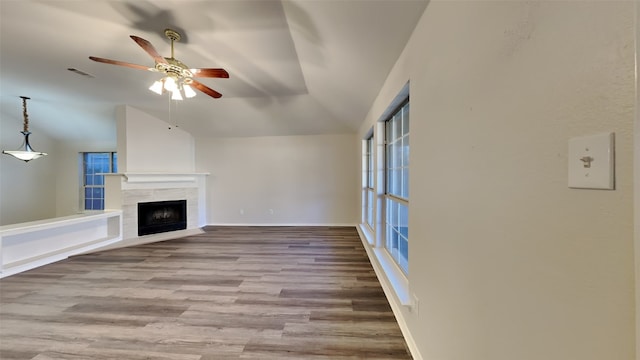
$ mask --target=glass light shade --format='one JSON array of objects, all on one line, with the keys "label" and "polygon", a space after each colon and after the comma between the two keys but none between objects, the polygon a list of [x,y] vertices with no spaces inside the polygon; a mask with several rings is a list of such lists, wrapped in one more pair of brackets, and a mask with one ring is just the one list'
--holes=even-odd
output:
[{"label": "glass light shade", "polygon": [[163,81],[159,80],[157,81],[156,81],[149,87],[149,91],[150,90],[157,94],[162,95],[163,91],[164,91],[163,86]]},{"label": "glass light shade", "polygon": [[176,88],[172,93],[171,99],[174,100],[183,100],[182,96],[181,95],[180,90]]},{"label": "glass light shade", "polygon": [[178,89],[178,87],[176,81],[173,77],[169,76],[164,79],[164,89],[168,91],[173,92]]},{"label": "glass light shade", "polygon": [[3,151],[3,154],[5,154],[13,156],[18,159],[27,162],[47,155],[46,153],[30,151],[21,151],[15,150],[17,151]]},{"label": "glass light shade", "polygon": [[183,88],[185,95],[185,97],[190,98],[194,97],[196,96],[196,92],[194,91],[190,85],[184,83]]},{"label": "glass light shade", "polygon": [[3,155],[4,154],[10,155],[20,160],[27,162],[47,155],[47,153],[34,151],[31,147],[29,143],[29,138],[30,132],[26,131],[20,132],[24,135],[25,139],[23,144],[19,150],[11,151],[2,151]]}]

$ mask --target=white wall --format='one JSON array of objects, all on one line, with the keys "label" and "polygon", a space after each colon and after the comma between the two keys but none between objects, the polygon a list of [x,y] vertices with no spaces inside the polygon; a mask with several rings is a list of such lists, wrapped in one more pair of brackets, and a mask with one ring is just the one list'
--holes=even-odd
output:
[{"label": "white wall", "polygon": [[209,172],[207,188],[208,224],[252,224],[256,225],[275,224],[315,224],[319,225],[334,224],[356,224],[359,211],[357,200],[359,161],[354,144],[355,135],[321,135],[315,136],[254,137],[244,138],[197,138],[196,166],[199,172]]},{"label": "white wall", "polygon": [[[115,132],[113,133],[113,141],[61,142],[48,136],[37,128],[37,121],[29,123],[31,132],[30,143],[36,150],[46,152],[48,156],[24,163],[6,155],[0,156],[0,225],[5,225],[77,214],[83,210],[80,203],[80,172],[79,153],[89,151],[116,151]],[[17,103],[16,109],[3,109],[0,131],[2,150],[15,150],[21,145],[23,137],[20,133],[23,121],[20,104]]]},{"label": "white wall", "polygon": [[[129,106],[122,106],[117,109],[118,141],[113,133],[113,141],[59,142],[47,136],[32,126],[31,144],[37,150],[47,152],[48,156],[26,163],[2,154],[0,158],[0,225],[4,225],[76,214],[84,210],[81,201],[81,165],[79,156],[80,152],[104,152],[119,151],[119,172],[149,172],[190,173],[194,172],[194,141],[191,135],[152,116]],[[2,150],[13,150],[19,148],[23,138],[19,132],[22,128],[21,110],[3,109],[12,113],[3,113],[0,136]]]},{"label": "white wall", "polygon": [[2,210],[0,218],[2,225],[72,215],[84,211],[81,202],[81,180],[80,176],[81,166],[79,154],[83,152],[110,152],[116,150],[115,142],[62,143],[46,137],[43,133],[34,133],[31,137],[38,142],[31,142],[37,150],[47,152],[48,156],[27,163],[21,162],[4,155],[0,159],[0,175],[2,187],[0,191]]},{"label": "white wall", "polygon": [[[420,350],[417,358],[437,360],[600,360],[605,359],[628,360],[635,358],[633,226],[632,131],[634,112],[634,2],[577,2],[431,1],[405,50],[389,76],[358,135],[362,139],[406,82],[411,84],[411,139],[409,288],[421,301],[417,314],[403,309],[398,315]],[[567,188],[567,145],[569,138],[607,131],[616,132],[616,191],[578,190]]]},{"label": "white wall", "polygon": [[130,106],[122,106],[117,109],[118,133],[119,172],[123,173],[127,172],[146,173],[152,172],[181,173],[193,173],[195,168],[194,157],[194,140],[190,134],[179,128],[171,125],[148,114]]},{"label": "white wall", "polygon": [[56,217],[65,216],[80,213],[84,211],[84,205],[80,202],[83,198],[82,191],[82,180],[80,175],[82,171],[82,165],[80,155],[81,152],[111,152],[116,151],[116,146],[115,141],[95,142],[97,141],[89,141],[87,142],[66,142],[62,144],[59,143],[55,150],[57,160],[55,173],[56,183],[55,191]]},{"label": "white wall", "polygon": [[635,242],[634,240],[635,256],[635,265],[636,269],[635,273],[636,299],[636,360],[640,360],[640,342],[638,339],[640,336],[640,216],[637,214],[640,214],[640,108],[640,78],[637,73],[638,69],[638,60],[640,57],[640,3],[634,2],[636,7],[635,28],[636,71],[636,92],[634,138],[634,214]]},{"label": "white wall", "polygon": [[[30,124],[30,144],[35,150],[45,152],[50,155],[26,163],[4,154],[0,155],[0,225],[5,225],[44,219],[56,216],[55,192],[56,188],[56,163],[59,157],[54,150],[56,142]],[[16,104],[16,109],[3,109],[0,124],[0,144],[1,150],[17,150],[21,145],[24,138],[22,134],[23,123],[21,106],[17,97]]]}]

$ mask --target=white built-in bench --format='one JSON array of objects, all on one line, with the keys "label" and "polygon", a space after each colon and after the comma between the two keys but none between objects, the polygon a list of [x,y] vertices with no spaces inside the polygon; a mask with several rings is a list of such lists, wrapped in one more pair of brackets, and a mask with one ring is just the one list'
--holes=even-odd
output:
[{"label": "white built-in bench", "polygon": [[107,211],[95,212],[23,223],[0,226],[0,278],[28,270],[64,259],[70,256],[89,251],[118,242],[123,239],[122,210],[109,210]]}]

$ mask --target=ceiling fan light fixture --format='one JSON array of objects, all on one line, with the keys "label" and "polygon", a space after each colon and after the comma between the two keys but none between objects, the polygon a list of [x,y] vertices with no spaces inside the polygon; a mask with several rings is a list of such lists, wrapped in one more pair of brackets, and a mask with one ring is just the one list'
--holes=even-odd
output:
[{"label": "ceiling fan light fixture", "polygon": [[183,98],[181,94],[179,89],[176,88],[172,93],[171,99],[174,100],[183,100]]},{"label": "ceiling fan light fixture", "polygon": [[33,149],[29,143],[29,136],[31,133],[28,129],[28,117],[26,101],[30,97],[20,96],[23,100],[23,114],[24,120],[22,133],[24,137],[24,142],[18,150],[10,151],[2,151],[2,153],[12,156],[20,160],[27,162],[47,155],[47,153],[35,151]]},{"label": "ceiling fan light fixture", "polygon": [[168,91],[173,92],[178,89],[178,86],[175,78],[170,76],[168,76],[164,78],[164,89]]},{"label": "ceiling fan light fixture", "polygon": [[151,91],[159,95],[162,95],[164,91],[164,83],[163,85],[164,79],[162,79],[154,82],[149,88]]},{"label": "ceiling fan light fixture", "polygon": [[196,92],[194,91],[190,85],[184,83],[183,88],[185,95],[186,98],[192,98],[196,96]]}]

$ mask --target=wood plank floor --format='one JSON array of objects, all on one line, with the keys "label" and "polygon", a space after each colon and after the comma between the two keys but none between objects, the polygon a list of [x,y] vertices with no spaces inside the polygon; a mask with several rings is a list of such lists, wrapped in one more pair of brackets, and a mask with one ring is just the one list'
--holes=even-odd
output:
[{"label": "wood plank floor", "polygon": [[82,255],[0,280],[0,359],[163,359],[180,360],[275,359],[411,359],[397,323],[354,227],[208,227],[203,234],[167,241]]}]

